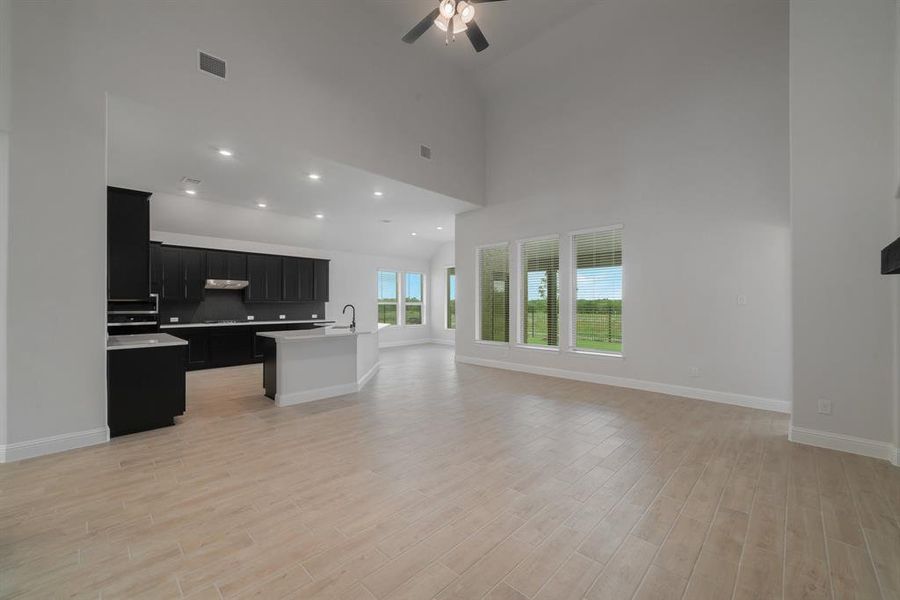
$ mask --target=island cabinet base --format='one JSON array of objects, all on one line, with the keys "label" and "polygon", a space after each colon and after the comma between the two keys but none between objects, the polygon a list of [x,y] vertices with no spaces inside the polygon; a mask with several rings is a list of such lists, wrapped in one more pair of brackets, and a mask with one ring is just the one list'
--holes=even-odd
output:
[{"label": "island cabinet base", "polygon": [[355,393],[373,377],[378,369],[378,332],[361,332],[341,330],[332,331],[326,330],[318,332],[294,332],[288,331],[258,333],[258,337],[263,339],[263,384],[266,396],[274,400],[277,406],[282,407]]},{"label": "island cabinet base", "polygon": [[185,412],[185,380],[186,346],[166,346],[154,348],[140,348],[112,351],[108,352],[108,423],[111,437],[174,425],[174,417]]}]

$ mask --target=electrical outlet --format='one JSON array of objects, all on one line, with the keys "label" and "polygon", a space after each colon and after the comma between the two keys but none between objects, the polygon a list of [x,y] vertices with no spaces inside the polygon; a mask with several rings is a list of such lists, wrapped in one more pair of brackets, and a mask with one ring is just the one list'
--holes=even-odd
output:
[{"label": "electrical outlet", "polygon": [[286,315],[281,314],[280,316],[279,314],[279,319],[282,320],[286,319]]},{"label": "electrical outlet", "polygon": [[177,317],[170,317],[169,320],[170,323],[177,323],[179,322],[179,318]]},{"label": "electrical outlet", "polygon": [[248,321],[253,321],[255,320],[255,316],[251,315],[248,315],[247,318]]},{"label": "electrical outlet", "polygon": [[832,415],[832,401],[825,399],[818,399],[818,413],[825,415]]},{"label": "electrical outlet", "polygon": [[737,296],[737,305],[742,306],[748,305],[747,304],[747,296],[742,294]]},{"label": "electrical outlet", "polygon": [[313,314],[312,313],[311,318],[314,319],[318,318],[318,315],[317,314]]},{"label": "electrical outlet", "polygon": [[700,369],[697,367],[691,367],[689,371],[691,377],[693,378],[700,377]]}]

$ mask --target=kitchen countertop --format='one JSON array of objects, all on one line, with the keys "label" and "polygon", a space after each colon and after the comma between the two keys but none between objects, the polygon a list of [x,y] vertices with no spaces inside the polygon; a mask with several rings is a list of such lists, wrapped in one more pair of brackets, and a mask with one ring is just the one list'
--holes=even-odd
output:
[{"label": "kitchen countertop", "polygon": [[150,348],[187,345],[188,342],[169,334],[161,333],[149,334],[115,335],[107,336],[107,350],[122,350],[144,348]]},{"label": "kitchen countertop", "polygon": [[295,324],[330,324],[335,322],[328,320],[271,320],[269,321],[241,321],[230,323],[179,323],[161,324],[160,329],[198,328],[203,327],[222,327],[239,326],[262,325]]},{"label": "kitchen countertop", "polygon": [[260,337],[264,337],[273,339],[277,342],[284,341],[318,341],[324,339],[329,339],[343,337],[354,337],[360,335],[371,334],[371,331],[350,330],[350,329],[321,328],[313,330],[259,332],[256,335]]}]

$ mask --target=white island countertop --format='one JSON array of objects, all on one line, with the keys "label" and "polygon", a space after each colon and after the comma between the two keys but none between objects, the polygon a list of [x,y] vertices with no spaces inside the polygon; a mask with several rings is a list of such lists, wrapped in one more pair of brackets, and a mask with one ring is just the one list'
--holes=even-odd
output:
[{"label": "white island countertop", "polygon": [[155,333],[151,334],[113,335],[107,337],[106,350],[122,350],[144,348],[150,348],[188,345],[187,341],[165,333]]},{"label": "white island countertop", "polygon": [[308,324],[330,324],[335,322],[328,320],[283,320],[251,321],[246,321],[227,322],[205,323],[179,323],[161,324],[160,329],[198,328],[205,327],[226,327],[239,326],[262,325]]},{"label": "white island countertop", "polygon": [[256,335],[260,337],[270,338],[278,341],[318,341],[320,340],[371,334],[371,331],[352,330],[348,328],[334,328],[330,327],[311,330],[298,330],[259,332]]}]

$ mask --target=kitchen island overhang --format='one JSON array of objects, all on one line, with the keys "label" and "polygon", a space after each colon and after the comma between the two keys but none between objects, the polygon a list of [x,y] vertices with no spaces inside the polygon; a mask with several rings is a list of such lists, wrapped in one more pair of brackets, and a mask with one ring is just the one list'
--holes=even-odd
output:
[{"label": "kitchen island overhang", "polygon": [[266,396],[274,400],[277,406],[282,407],[354,393],[358,391],[377,373],[379,366],[378,343],[378,330],[369,331],[334,328],[324,328],[315,330],[260,332],[256,335],[263,339],[263,380]]}]

